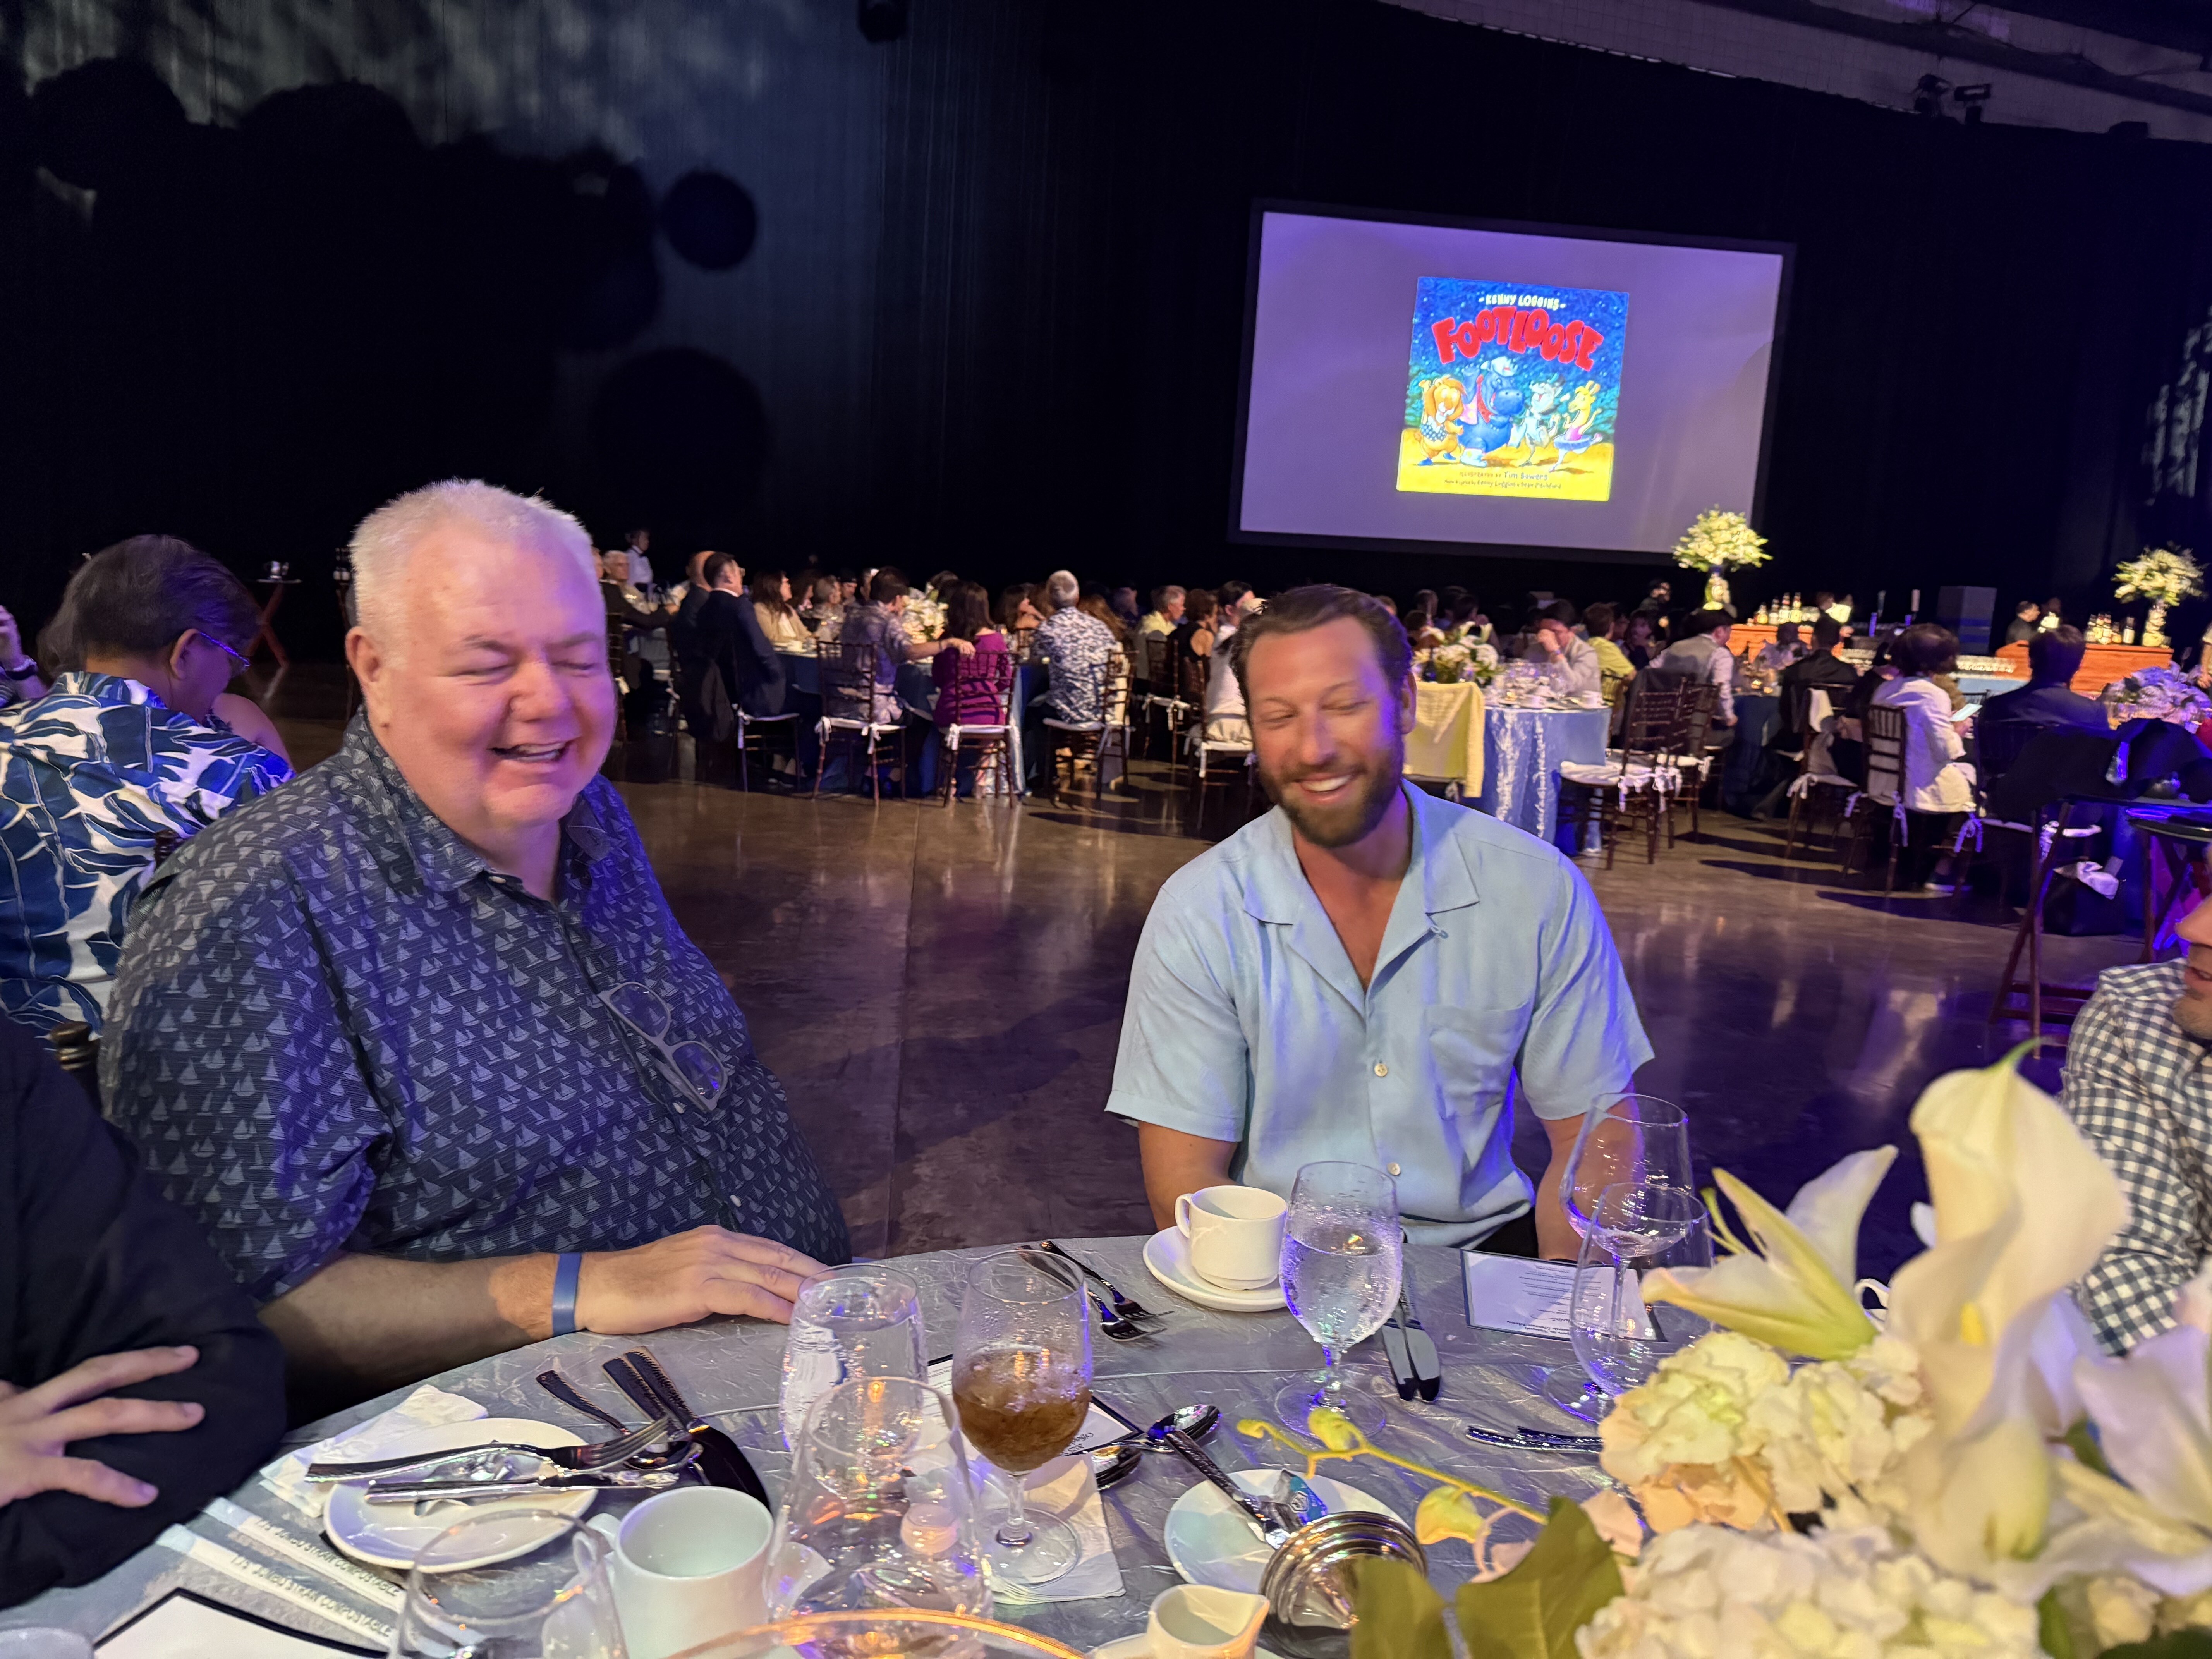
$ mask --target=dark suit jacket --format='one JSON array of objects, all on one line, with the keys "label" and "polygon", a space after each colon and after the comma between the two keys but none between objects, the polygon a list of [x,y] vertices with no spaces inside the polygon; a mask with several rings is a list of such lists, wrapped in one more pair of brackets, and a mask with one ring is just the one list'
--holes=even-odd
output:
[{"label": "dark suit jacket", "polygon": [[786,713],[786,670],[760,624],[750,598],[715,590],[698,611],[697,629],[702,656],[720,668],[726,690],[742,711],[751,716],[769,716]]},{"label": "dark suit jacket", "polygon": [[2045,729],[2079,729],[2108,738],[2112,733],[2104,707],[2095,700],[2074,693],[2063,682],[2031,682],[2027,687],[1988,699],[1981,707],[1978,720],[1984,724],[2018,722]]},{"label": "dark suit jacket", "polygon": [[1850,688],[1857,682],[1857,671],[1830,652],[1815,651],[1784,668],[1777,678],[1781,701],[1780,716],[1769,739],[1769,747],[1794,746],[1803,735],[1810,690],[1816,687],[1826,690],[1838,711],[1842,713]]},{"label": "dark suit jacket", "polygon": [[285,1422],[283,1351],[191,1217],[159,1194],[127,1137],[103,1121],[27,1030],[0,1018],[0,1377],[21,1389],[41,1384],[96,1355],[188,1343],[200,1351],[192,1368],[115,1391],[131,1398],[197,1401],[206,1407],[202,1423],[187,1431],[106,1436],[71,1443],[68,1455],[96,1461],[157,1486],[160,1494],[149,1507],[126,1510],[58,1491],[37,1494],[0,1507],[0,1606],[13,1606],[55,1584],[85,1584],[241,1482],[274,1449]]}]

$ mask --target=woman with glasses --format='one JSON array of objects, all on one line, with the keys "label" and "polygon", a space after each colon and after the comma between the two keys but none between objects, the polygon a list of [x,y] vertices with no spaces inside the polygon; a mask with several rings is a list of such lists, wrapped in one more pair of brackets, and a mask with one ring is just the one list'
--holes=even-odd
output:
[{"label": "woman with glasses", "polygon": [[0,853],[16,872],[25,925],[0,937],[0,1011],[40,1030],[73,1019],[100,1028],[128,909],[157,861],[156,836],[185,840],[222,813],[291,778],[289,763],[249,735],[268,722],[250,702],[226,694],[261,625],[258,611],[246,588],[220,562],[178,539],[149,535],[97,552],[75,574],[42,644],[62,670],[46,696],[0,712]]}]

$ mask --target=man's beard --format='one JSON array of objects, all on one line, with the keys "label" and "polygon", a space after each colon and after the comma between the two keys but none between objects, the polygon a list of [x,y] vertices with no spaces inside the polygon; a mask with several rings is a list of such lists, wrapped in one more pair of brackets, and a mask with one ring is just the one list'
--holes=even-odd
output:
[{"label": "man's beard", "polygon": [[2202,1042],[2212,1042],[2212,1003],[2204,999],[2185,994],[2176,1000],[2172,1011],[2175,1021],[2187,1036]]},{"label": "man's beard", "polygon": [[1315,847],[1333,849],[1352,845],[1374,830],[1383,818],[1401,784],[1404,745],[1402,738],[1392,744],[1374,769],[1358,772],[1334,802],[1319,808],[1292,799],[1281,781],[1264,767],[1260,769],[1260,781],[1269,797],[1285,812],[1299,835]]}]

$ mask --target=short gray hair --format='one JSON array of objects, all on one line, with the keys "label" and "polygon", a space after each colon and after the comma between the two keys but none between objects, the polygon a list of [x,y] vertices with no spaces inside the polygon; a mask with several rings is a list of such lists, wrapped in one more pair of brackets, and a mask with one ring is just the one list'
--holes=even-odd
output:
[{"label": "short gray hair", "polygon": [[568,558],[596,584],[602,575],[598,556],[583,526],[572,516],[536,496],[526,497],[478,480],[447,479],[402,495],[364,518],[353,534],[349,549],[354,578],[352,595],[358,623],[370,635],[389,638],[395,623],[406,563],[416,546],[435,531],[452,526],[465,526],[493,540],[537,548],[556,558]]},{"label": "short gray hair", "polygon": [[1075,576],[1065,569],[1054,572],[1048,577],[1045,585],[1046,598],[1054,609],[1063,609],[1074,605],[1080,597],[1079,586]]}]

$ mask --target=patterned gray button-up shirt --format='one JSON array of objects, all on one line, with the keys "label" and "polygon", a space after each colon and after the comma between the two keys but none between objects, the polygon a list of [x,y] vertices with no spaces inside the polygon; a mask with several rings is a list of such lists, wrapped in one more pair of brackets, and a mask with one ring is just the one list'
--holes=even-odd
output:
[{"label": "patterned gray button-up shirt", "polygon": [[[485,863],[426,807],[359,718],[337,756],[189,842],[139,898],[108,1013],[101,1071],[112,1115],[132,1135],[167,1195],[195,1212],[242,1284],[263,1300],[294,1289],[343,1250],[443,1261],[536,1251],[627,1248],[708,1222],[780,1241],[832,1263],[850,1255],[844,1222],[720,978],[672,918],[618,793],[601,777],[589,782],[564,823],[557,900],[545,903]],[[682,1109],[653,1052],[598,995],[628,980],[652,988],[672,1011],[668,1041],[702,1040],[723,1060],[729,1081],[716,1107]]]},{"label": "patterned gray button-up shirt", "polygon": [[2063,1104],[2119,1180],[2131,1212],[2131,1221],[2076,1288],[2076,1298],[2106,1346],[2118,1352],[2172,1325],[2175,1295],[2212,1247],[2212,1052],[2180,1030],[2171,1012],[2184,988],[2180,960],[2106,970],[2075,1024],[2065,1062]]}]

